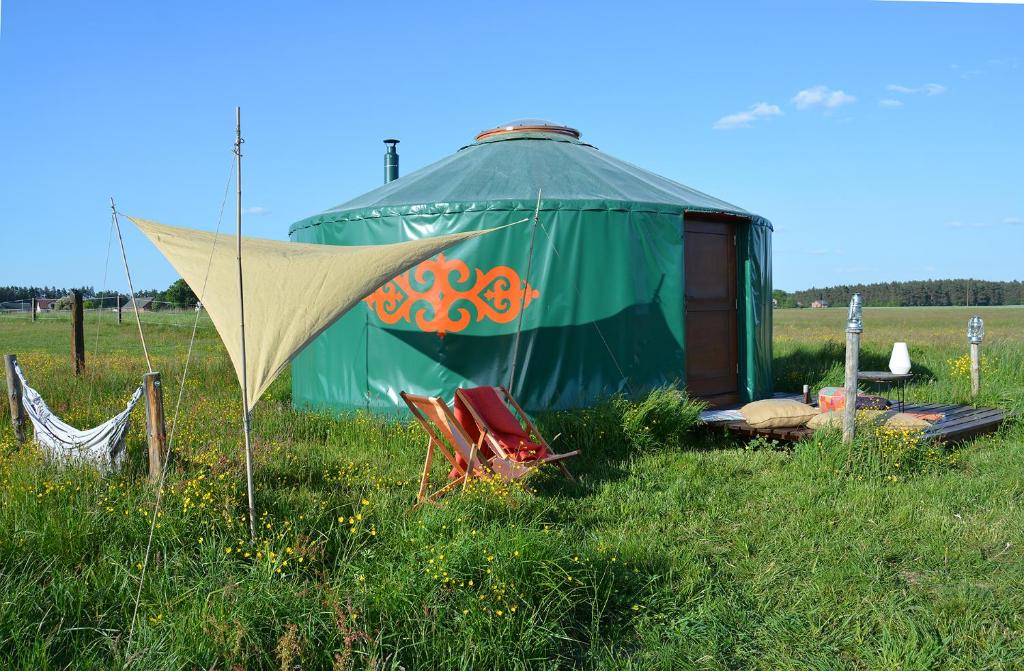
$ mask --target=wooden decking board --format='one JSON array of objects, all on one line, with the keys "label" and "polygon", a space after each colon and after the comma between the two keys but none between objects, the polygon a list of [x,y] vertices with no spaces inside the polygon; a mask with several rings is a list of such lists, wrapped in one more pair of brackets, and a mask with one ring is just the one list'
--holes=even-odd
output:
[{"label": "wooden decking board", "polygon": [[946,424],[942,423],[938,423],[925,432],[930,435],[954,435],[958,432],[982,426],[993,426],[993,430],[1003,421],[1004,417],[1000,411],[992,411],[963,417],[954,422]]},{"label": "wooden decking board", "polygon": [[970,406],[959,406],[947,404],[912,404],[908,403],[905,406],[905,412],[925,412],[946,413]]},{"label": "wooden decking board", "polygon": [[[937,423],[949,423],[961,417],[972,415],[977,412],[975,408],[965,406],[953,410],[949,410],[941,413],[945,416]],[[924,411],[918,411],[908,410],[908,412],[926,412]],[[937,413],[941,411],[933,411]]]},{"label": "wooden decking board", "polygon": [[960,424],[997,418],[1002,418],[1003,414],[1002,410],[994,409],[985,408],[981,409],[977,409],[972,412],[963,414],[948,420],[937,422],[935,426],[951,427]]},{"label": "wooden decking board", "polygon": [[998,410],[989,410],[987,411],[981,411],[962,415],[947,421],[936,423],[936,426],[944,428],[948,430],[963,424],[975,423],[981,421],[1001,421],[1003,418],[1003,413]]},{"label": "wooden decking board", "polygon": [[938,442],[951,443],[958,442],[981,435],[994,432],[999,425],[988,422],[978,422],[976,423],[963,425],[954,430],[950,430],[926,434],[927,438]]}]

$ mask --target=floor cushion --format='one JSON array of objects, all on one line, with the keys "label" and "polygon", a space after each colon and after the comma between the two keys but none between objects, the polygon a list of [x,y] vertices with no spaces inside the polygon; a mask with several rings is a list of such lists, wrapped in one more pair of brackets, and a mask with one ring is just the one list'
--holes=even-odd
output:
[{"label": "floor cushion", "polygon": [[925,420],[906,413],[898,413],[886,419],[886,426],[890,427],[920,431],[928,428],[932,425]]},{"label": "floor cushion", "polygon": [[823,412],[813,417],[807,422],[806,426],[814,430],[825,428],[841,428],[843,420],[843,411],[829,411]]},{"label": "floor cushion", "polygon": [[747,424],[756,428],[788,428],[804,426],[812,417],[820,413],[817,409],[809,405],[791,399],[766,399],[746,404],[740,410]]}]

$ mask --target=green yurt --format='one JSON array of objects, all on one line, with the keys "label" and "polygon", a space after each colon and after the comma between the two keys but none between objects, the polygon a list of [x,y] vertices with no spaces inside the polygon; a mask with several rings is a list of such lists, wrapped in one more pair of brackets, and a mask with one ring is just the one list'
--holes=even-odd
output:
[{"label": "green yurt", "polygon": [[[403,407],[400,390],[450,399],[459,386],[504,385],[530,411],[584,407],[612,394],[638,395],[673,382],[718,406],[765,397],[772,392],[771,223],[757,215],[613,157],[582,141],[578,130],[539,120],[518,120],[478,134],[475,141],[450,156],[290,227],[291,241],[337,245],[382,244],[527,221],[455,247],[387,283],[322,334],[292,362],[293,400],[296,406],[391,412]],[[394,141],[389,141],[386,170],[393,178],[398,171]]]}]

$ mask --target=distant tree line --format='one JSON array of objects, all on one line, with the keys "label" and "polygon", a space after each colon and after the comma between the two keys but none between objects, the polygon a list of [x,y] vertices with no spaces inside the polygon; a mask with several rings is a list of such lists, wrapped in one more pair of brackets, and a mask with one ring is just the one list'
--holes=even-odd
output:
[{"label": "distant tree line", "polygon": [[33,298],[60,298],[67,295],[72,291],[80,291],[84,297],[92,297],[97,294],[92,287],[64,288],[51,287],[17,286],[0,286],[0,302],[29,300]]},{"label": "distant tree line", "polygon": [[778,307],[810,307],[811,303],[819,300],[827,302],[834,307],[847,306],[853,293],[860,293],[866,306],[971,306],[1024,305],[1024,282],[1018,281],[999,282],[968,279],[946,279],[847,285],[843,285],[792,292],[777,290],[772,293]]},{"label": "distant tree line", "polygon": [[[72,291],[78,291],[83,297],[83,307],[87,308],[114,306],[113,298],[120,296],[122,305],[128,304],[129,298],[127,294],[114,291],[95,291],[94,287],[88,286],[68,288],[23,286],[0,286],[0,303],[31,300],[33,298],[52,298],[61,299],[69,296]],[[195,295],[183,279],[178,279],[165,290],[149,289],[136,292],[138,297],[152,297],[155,304],[154,309],[173,307],[184,308],[194,307],[198,301]],[[58,301],[57,308],[60,309],[68,301]]]}]

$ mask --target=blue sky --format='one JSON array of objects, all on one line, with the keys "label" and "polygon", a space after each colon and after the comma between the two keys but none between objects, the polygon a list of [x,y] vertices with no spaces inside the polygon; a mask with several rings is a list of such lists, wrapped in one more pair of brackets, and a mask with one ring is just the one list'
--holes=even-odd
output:
[{"label": "blue sky", "polygon": [[[120,210],[174,224],[214,229],[228,176],[236,104],[243,107],[247,233],[285,239],[289,224],[369,190],[382,181],[383,137],[399,136],[403,174],[450,154],[484,129],[518,117],[541,117],[571,125],[602,150],[768,217],[775,225],[774,285],[787,290],[838,283],[961,276],[1024,280],[1024,6],[849,1],[660,3],[242,3],[38,2],[6,0],[0,30],[0,284],[126,286],[114,248],[103,283],[109,226],[108,196],[116,196]],[[137,286],[166,287],[176,274],[136,231],[125,238]],[[233,205],[229,199],[223,231],[233,226]]]}]

